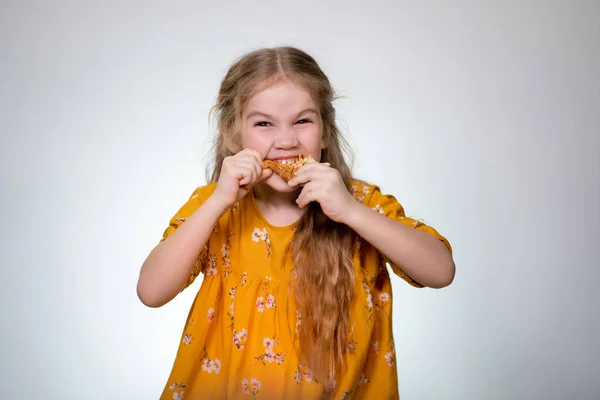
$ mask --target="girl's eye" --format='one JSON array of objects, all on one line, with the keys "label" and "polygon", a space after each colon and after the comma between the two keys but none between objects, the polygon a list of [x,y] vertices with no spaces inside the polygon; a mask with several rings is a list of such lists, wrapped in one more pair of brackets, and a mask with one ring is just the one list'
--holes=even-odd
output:
[{"label": "girl's eye", "polygon": [[270,125],[270,123],[266,121],[259,121],[254,124],[255,128],[257,126],[263,127],[266,127]]},{"label": "girl's eye", "polygon": [[302,124],[311,123],[312,121],[308,119],[302,119],[296,122],[299,124]]}]

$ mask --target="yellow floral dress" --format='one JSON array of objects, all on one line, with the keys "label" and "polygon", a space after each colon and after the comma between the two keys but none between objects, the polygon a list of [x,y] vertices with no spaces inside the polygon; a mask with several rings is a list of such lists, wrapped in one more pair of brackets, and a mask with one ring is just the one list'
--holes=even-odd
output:
[{"label": "yellow floral dress", "polygon": [[[353,328],[346,349],[347,370],[333,382],[326,384],[317,383],[299,354],[297,336],[303,318],[286,286],[294,265],[286,249],[294,234],[295,224],[283,227],[273,226],[263,217],[251,192],[222,216],[192,270],[186,288],[203,272],[203,281],[188,315],[172,370],[160,399],[318,399],[323,396],[335,399],[399,399],[394,344],[392,330],[392,293],[385,257],[365,241],[358,239],[355,244],[355,303],[352,310]],[[434,235],[451,248],[447,240],[431,227],[405,216],[403,208],[393,196],[385,195],[376,186],[355,182],[352,187],[352,193],[356,199],[374,210],[411,227]],[[213,193],[216,183],[196,189],[188,200],[172,218],[163,235],[163,241]],[[423,287],[408,276],[397,266],[391,265],[393,272],[415,287]]]}]

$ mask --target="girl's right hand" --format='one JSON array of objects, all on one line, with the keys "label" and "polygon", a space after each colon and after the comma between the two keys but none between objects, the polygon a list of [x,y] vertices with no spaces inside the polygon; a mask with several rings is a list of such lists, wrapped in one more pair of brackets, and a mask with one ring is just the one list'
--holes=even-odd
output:
[{"label": "girl's right hand", "polygon": [[220,176],[215,190],[213,196],[219,199],[225,206],[229,207],[242,198],[247,195],[254,185],[272,175],[272,170],[262,168],[262,157],[258,151],[247,148],[232,156],[226,157],[222,164]]}]

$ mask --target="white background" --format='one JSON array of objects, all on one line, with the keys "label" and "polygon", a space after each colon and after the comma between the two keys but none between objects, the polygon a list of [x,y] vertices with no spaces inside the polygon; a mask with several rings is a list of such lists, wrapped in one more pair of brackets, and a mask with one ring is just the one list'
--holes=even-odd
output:
[{"label": "white background", "polygon": [[156,399],[168,378],[186,316],[201,280],[162,309],[146,309],[135,296],[139,268],[173,215],[197,186],[203,185],[210,140],[215,130],[207,121],[221,79],[236,57],[261,46],[295,45],[314,55],[344,99],[337,103],[341,125],[356,152],[355,174],[396,195],[410,216],[423,219],[449,238],[454,248],[457,273],[454,283],[444,290],[417,290],[395,277],[394,322],[402,399],[588,399],[600,397],[600,298],[599,208],[600,204],[600,4],[596,1],[354,1],[153,2],[145,1],[5,1],[0,2],[0,175],[1,179],[0,284],[0,398],[13,399]]}]

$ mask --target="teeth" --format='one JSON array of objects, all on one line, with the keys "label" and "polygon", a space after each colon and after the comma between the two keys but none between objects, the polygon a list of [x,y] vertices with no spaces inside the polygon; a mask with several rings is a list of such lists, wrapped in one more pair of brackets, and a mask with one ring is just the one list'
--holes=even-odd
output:
[{"label": "teeth", "polygon": [[288,165],[294,164],[296,161],[296,159],[286,159],[284,160],[280,160],[281,164]]}]

